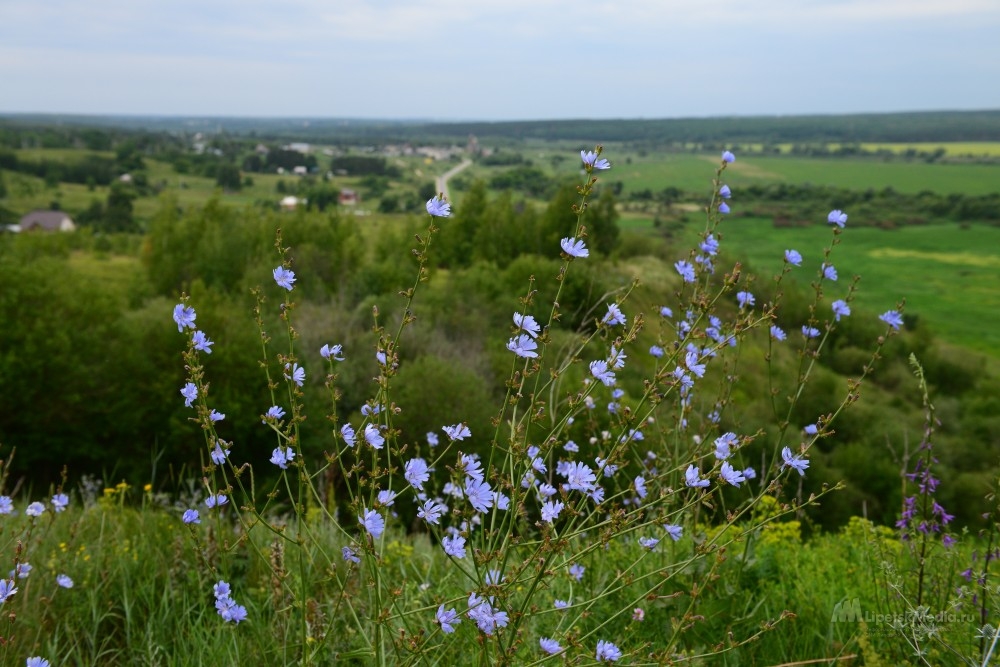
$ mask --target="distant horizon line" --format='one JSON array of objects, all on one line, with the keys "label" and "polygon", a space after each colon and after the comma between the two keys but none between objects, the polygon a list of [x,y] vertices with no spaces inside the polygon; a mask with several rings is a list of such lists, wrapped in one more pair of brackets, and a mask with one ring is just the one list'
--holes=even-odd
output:
[{"label": "distant horizon line", "polygon": [[775,118],[808,118],[937,114],[955,114],[1000,113],[1000,108],[955,109],[957,108],[881,111],[865,111],[834,113],[770,113],[711,115],[693,115],[646,117],[544,117],[505,119],[412,117],[319,116],[299,115],[267,115],[155,113],[83,112],[17,111],[0,111],[0,118],[30,118],[35,117],[82,119],[134,119],[213,121],[218,120],[315,122],[338,122],[416,124],[492,124],[546,122],[603,122],[626,121],[630,122],[684,120],[716,120]]}]

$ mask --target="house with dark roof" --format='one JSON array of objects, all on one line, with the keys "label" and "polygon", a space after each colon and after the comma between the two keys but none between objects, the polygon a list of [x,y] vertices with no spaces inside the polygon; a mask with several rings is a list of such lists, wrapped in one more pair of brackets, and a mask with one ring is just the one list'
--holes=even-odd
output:
[{"label": "house with dark roof", "polygon": [[50,210],[35,210],[22,217],[18,225],[19,231],[24,232],[38,230],[54,232],[59,231],[66,232],[75,231],[76,225],[66,212]]}]

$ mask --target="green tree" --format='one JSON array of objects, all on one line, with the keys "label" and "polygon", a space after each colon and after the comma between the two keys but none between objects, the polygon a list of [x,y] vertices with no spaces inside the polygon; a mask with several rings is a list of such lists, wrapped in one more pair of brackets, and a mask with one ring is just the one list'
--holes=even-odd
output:
[{"label": "green tree", "polygon": [[313,182],[312,186],[299,193],[305,195],[308,201],[308,206],[310,210],[315,209],[323,213],[328,208],[337,206],[339,199],[339,189],[329,184]]},{"label": "green tree", "polygon": [[260,156],[255,153],[244,158],[242,165],[242,169],[245,171],[258,173],[264,170],[264,162]]},{"label": "green tree", "polygon": [[389,187],[389,180],[387,177],[372,175],[368,175],[359,180],[359,186],[367,191],[367,196],[372,199],[378,198],[385,194]]},{"label": "green tree", "polygon": [[128,172],[143,169],[145,166],[140,152],[135,141],[130,139],[121,143],[116,150],[116,160],[119,171]]},{"label": "green tree", "polygon": [[424,202],[431,199],[437,195],[436,186],[434,182],[427,182],[420,186],[418,193],[418,196],[422,202]]},{"label": "green tree", "polygon": [[579,203],[579,196],[575,186],[568,184],[560,187],[546,208],[541,220],[539,234],[539,241],[543,252],[558,252],[560,240],[573,234],[577,223],[577,215],[573,207]]},{"label": "green tree", "polygon": [[[604,189],[596,199],[591,201],[582,219],[588,235],[587,245],[590,249],[604,255],[610,254],[618,245],[620,232],[617,224],[618,216],[614,196],[610,189]],[[548,206],[542,220],[540,240],[542,244],[542,252],[548,252],[552,248],[558,248],[560,240],[573,234],[577,223],[577,214],[573,208],[579,204],[580,196],[574,186],[567,184],[560,188]]]},{"label": "green tree", "polygon": [[91,200],[90,204],[88,208],[78,213],[75,218],[78,223],[83,226],[89,226],[100,227],[104,214],[104,207],[100,201],[96,198]]},{"label": "green tree", "polygon": [[399,208],[399,201],[398,197],[388,195],[381,198],[378,208],[379,212],[389,214],[397,212]]},{"label": "green tree", "polygon": [[468,266],[472,263],[476,233],[484,219],[488,203],[486,183],[477,180],[463,197],[459,205],[453,209],[453,214],[447,225],[442,225],[439,244],[439,255],[441,263],[450,267]]},{"label": "green tree", "polygon": [[454,362],[435,356],[422,356],[413,361],[402,365],[394,385],[395,399],[399,405],[406,405],[406,410],[395,418],[395,425],[403,431],[403,438],[411,442],[423,441],[426,432],[439,430],[442,424],[452,423],[455,415],[461,415],[461,420],[468,424],[473,433],[482,434],[480,454],[488,453],[488,434],[492,433],[490,422],[494,410],[486,381],[473,371]]},{"label": "green tree", "polygon": [[235,164],[225,163],[218,166],[216,170],[216,184],[227,191],[239,191],[242,186],[242,180],[239,168]]},{"label": "green tree", "polygon": [[619,216],[616,206],[615,197],[611,189],[605,188],[596,201],[589,206],[584,217],[584,224],[587,228],[590,241],[590,246],[602,254],[609,255],[618,245],[620,241],[620,230],[617,223]]},{"label": "green tree", "polygon": [[110,232],[138,232],[138,226],[133,217],[133,201],[135,197],[134,191],[127,185],[116,181],[111,187],[109,192],[102,222],[99,227],[99,231]]},{"label": "green tree", "polygon": [[482,260],[496,264],[499,268],[504,268],[520,254],[533,246],[534,229],[532,229],[535,217],[531,208],[519,215],[515,209],[511,192],[506,190],[487,206],[481,221],[475,231],[473,256],[475,260]]},{"label": "green tree", "polygon": [[46,253],[27,262],[11,253],[0,259],[0,271],[5,278],[4,290],[0,290],[0,317],[5,322],[18,322],[18,327],[2,327],[0,334],[0,367],[0,399],[5,407],[0,413],[0,430],[6,447],[18,447],[15,462],[19,468],[55,471],[64,464],[75,467],[90,457],[87,451],[115,426],[116,416],[106,402],[112,389],[107,381],[119,335],[117,325],[122,307],[101,284],[77,274],[64,258]]}]

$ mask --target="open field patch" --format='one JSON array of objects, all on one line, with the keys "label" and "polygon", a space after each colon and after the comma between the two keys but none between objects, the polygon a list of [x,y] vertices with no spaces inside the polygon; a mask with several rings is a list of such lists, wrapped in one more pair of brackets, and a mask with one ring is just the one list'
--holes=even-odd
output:
[{"label": "open field patch", "polygon": [[882,151],[886,150],[899,154],[912,150],[923,153],[932,153],[939,150],[943,150],[946,156],[951,157],[971,156],[976,157],[1000,157],[1000,142],[919,142],[915,143],[861,143],[862,149],[868,151]]},{"label": "open field patch", "polygon": [[[856,301],[857,307],[879,313],[892,309],[901,298],[906,300],[905,312],[917,315],[937,333],[948,341],[1000,357],[1000,292],[997,288],[997,269],[1000,265],[1000,228],[984,225],[973,225],[965,230],[951,224],[909,227],[888,231],[871,228],[847,228],[841,236],[842,241],[832,252],[830,259],[839,272],[839,280],[826,288],[830,300],[844,297],[851,276],[862,275]],[[761,276],[775,275],[782,270],[784,249],[799,248],[805,259],[803,266],[794,270],[790,277],[803,286],[816,279],[822,259],[818,252],[806,253],[802,249],[829,246],[831,231],[826,225],[792,228],[775,228],[769,219],[734,219],[721,228],[723,250],[733,259],[742,259]]]},{"label": "open field patch", "polygon": [[[1000,191],[1000,165],[974,164],[929,164],[918,162],[879,161],[872,158],[844,159],[830,159],[783,157],[771,157],[748,155],[733,164],[734,172],[752,183],[784,182],[792,184],[807,184],[838,187],[862,191],[891,188],[897,192],[915,194],[925,190],[945,194],[957,193],[969,195],[984,195]],[[760,170],[755,174],[752,169]]]},{"label": "open field patch", "polygon": [[928,252],[915,250],[908,250],[896,248],[884,248],[871,251],[870,256],[876,259],[910,259],[962,266],[972,266],[984,268],[1000,268],[1000,257],[994,256],[982,256],[967,252],[945,253]]},{"label": "open field patch", "polygon": [[[767,156],[749,153],[737,155],[737,160],[726,168],[726,179],[744,184],[765,185],[776,183],[837,187],[860,191],[879,191],[889,188],[903,194],[915,194],[926,191],[942,194],[986,195],[1000,191],[1000,164],[984,164],[926,163],[922,161],[885,160],[874,157],[829,157]],[[603,182],[623,181],[624,196],[648,189],[655,194],[671,187],[694,193],[711,191],[712,174],[707,165],[718,166],[719,156],[693,153],[631,153],[626,151],[613,161],[613,171],[599,175]],[[561,167],[560,173],[570,174],[567,167]]]}]

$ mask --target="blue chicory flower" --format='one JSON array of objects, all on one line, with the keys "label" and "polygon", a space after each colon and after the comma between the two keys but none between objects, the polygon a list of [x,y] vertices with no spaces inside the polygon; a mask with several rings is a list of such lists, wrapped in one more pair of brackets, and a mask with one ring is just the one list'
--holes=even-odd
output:
[{"label": "blue chicory flower", "polygon": [[680,260],[674,264],[675,269],[682,278],[685,283],[694,283],[696,278],[694,268],[690,263],[685,260]]},{"label": "blue chicory flower", "polygon": [[806,469],[809,467],[809,461],[797,455],[793,455],[791,449],[787,446],[783,448],[781,453],[783,461],[781,468],[789,467],[797,471],[803,477]]},{"label": "blue chicory flower", "polygon": [[582,162],[588,171],[592,169],[603,170],[609,169],[611,166],[609,161],[603,158],[599,158],[597,153],[594,151],[582,151],[580,153]]},{"label": "blue chicory flower", "polygon": [[385,525],[385,521],[381,514],[374,510],[367,510],[363,507],[359,518],[359,522],[374,539],[379,539],[384,531]]},{"label": "blue chicory flower", "polygon": [[326,359],[333,359],[337,361],[344,361],[342,345],[338,344],[332,346],[325,344],[321,347],[320,352],[321,356]]},{"label": "blue chicory flower", "polygon": [[597,642],[596,657],[597,661],[615,662],[619,660],[623,655],[620,649],[614,644],[605,640],[601,640]]},{"label": "blue chicory flower", "polygon": [[451,205],[440,196],[436,196],[426,202],[426,209],[428,214],[434,217],[449,217],[451,212]]},{"label": "blue chicory flower", "polygon": [[410,485],[419,490],[423,490],[423,483],[429,480],[429,469],[426,461],[422,458],[412,458],[405,465],[404,477]]},{"label": "blue chicory flower", "polygon": [[288,465],[295,458],[295,451],[288,447],[278,447],[273,450],[270,462],[283,470],[287,469]]},{"label": "blue chicory flower", "polygon": [[836,321],[840,321],[842,316],[846,317],[851,314],[851,310],[848,304],[843,300],[836,300],[831,305]]},{"label": "blue chicory flower", "polygon": [[294,272],[281,266],[279,266],[273,270],[273,278],[277,284],[290,292],[293,288],[293,284],[296,280]]},{"label": "blue chicory flower", "polygon": [[183,332],[184,328],[189,328],[194,329],[195,325],[196,313],[193,307],[186,307],[182,304],[178,304],[174,306],[173,314],[173,318],[178,327],[178,332]]},{"label": "blue chicory flower", "polygon": [[553,655],[558,654],[562,649],[557,640],[551,638],[541,637],[539,641],[540,648],[548,654]]},{"label": "blue chicory flower", "polygon": [[461,620],[460,616],[454,608],[446,610],[443,603],[437,611],[435,616],[435,620],[440,626],[442,631],[446,634],[450,634],[455,632],[455,625],[459,624]]},{"label": "blue chicory flower", "polygon": [[585,243],[582,239],[564,238],[560,242],[561,247],[564,252],[571,257],[576,258],[585,258],[589,257],[589,251],[586,247]]},{"label": "blue chicory flower", "polygon": [[515,338],[511,338],[507,344],[507,349],[519,357],[526,358],[537,358],[539,354],[535,351],[538,346],[536,341],[527,334],[522,333]]},{"label": "blue chicory flower", "polygon": [[889,310],[879,316],[879,319],[891,327],[895,330],[899,330],[900,326],[904,323],[901,314],[897,311],[893,310]]},{"label": "blue chicory flower", "polygon": [[212,353],[211,347],[215,343],[206,337],[203,331],[197,330],[193,333],[192,338],[193,348],[196,350],[202,351],[208,354]]},{"label": "blue chicory flower", "polygon": [[193,401],[197,399],[198,394],[198,390],[195,384],[191,382],[187,382],[183,388],[180,391],[185,400],[185,407],[192,407]]}]

